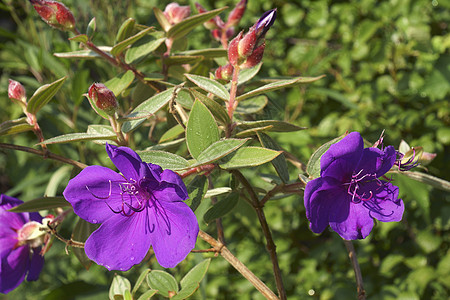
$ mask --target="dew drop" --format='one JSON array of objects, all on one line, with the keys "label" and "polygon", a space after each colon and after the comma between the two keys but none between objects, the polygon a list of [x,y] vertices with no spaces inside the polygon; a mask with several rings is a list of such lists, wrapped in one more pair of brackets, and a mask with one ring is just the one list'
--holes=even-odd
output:
[{"label": "dew drop", "polygon": [[130,258],[131,261],[134,261],[135,259],[134,255],[133,257],[132,255]]},{"label": "dew drop", "polygon": [[109,265],[105,265],[105,269],[106,267],[109,271],[110,270],[110,266]]},{"label": "dew drop", "polygon": [[93,218],[92,223],[96,224],[98,222],[95,218],[94,220]]}]

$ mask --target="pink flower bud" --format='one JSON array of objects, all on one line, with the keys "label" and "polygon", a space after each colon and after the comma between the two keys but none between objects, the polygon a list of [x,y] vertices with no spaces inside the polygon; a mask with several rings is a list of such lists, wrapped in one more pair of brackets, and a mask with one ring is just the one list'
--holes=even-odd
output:
[{"label": "pink flower bud", "polygon": [[247,0],[241,0],[230,13],[226,24],[227,27],[232,27],[237,25],[240,21],[242,17],[245,12],[247,4]]},{"label": "pink flower bud", "polygon": [[111,90],[107,88],[104,84],[100,83],[95,83],[90,86],[88,93],[89,97],[99,109],[112,116],[117,111],[118,107],[118,103],[114,94]]},{"label": "pink flower bud", "polygon": [[61,3],[56,1],[40,0],[29,0],[32,4],[37,12],[46,23],[55,28],[66,31],[71,30],[75,27],[75,20],[73,15],[69,9],[65,5]]},{"label": "pink flower bud", "polygon": [[34,248],[38,247],[43,244],[44,240],[45,231],[44,231],[40,229],[44,227],[43,226],[42,224],[35,221],[29,221],[20,228],[17,233],[17,239],[18,241],[16,247],[18,247],[27,244]]},{"label": "pink flower bud", "polygon": [[173,25],[178,23],[189,16],[191,12],[190,7],[188,6],[179,6],[179,4],[174,2],[172,2],[166,6],[165,11],[164,9],[164,14],[170,23],[171,24]]},{"label": "pink flower bud", "polygon": [[[221,28],[224,26],[224,22],[221,20],[219,16],[217,16],[203,23],[204,27],[208,29],[213,31],[214,29]],[[203,13],[208,12],[203,6],[196,2],[195,4],[196,8],[199,13]]]},{"label": "pink flower bud", "polygon": [[220,66],[220,67],[216,69],[215,74],[216,79],[220,79],[227,80],[227,81],[231,80],[234,68],[233,67],[231,64],[228,64],[224,66]]},{"label": "pink flower bud", "polygon": [[257,42],[257,38],[256,33],[253,29],[251,31],[247,33],[239,43],[238,46],[238,51],[239,55],[241,58],[245,58],[252,54]]},{"label": "pink flower bud", "polygon": [[228,48],[228,62],[234,66],[238,65],[239,61],[239,54],[238,50],[239,42],[242,40],[243,32],[241,32],[229,43]]},{"label": "pink flower bud", "polygon": [[25,89],[22,84],[17,81],[9,79],[8,95],[11,100],[16,100],[21,102],[26,103],[26,93]]},{"label": "pink flower bud", "polygon": [[246,61],[242,64],[240,66],[241,69],[251,68],[260,63],[263,57],[264,52],[265,48],[265,42],[259,46],[255,48],[251,55],[247,57]]},{"label": "pink flower bud", "polygon": [[212,31],[211,29],[211,33],[213,37],[215,40],[220,41],[221,37],[221,30],[217,29],[213,29]]}]

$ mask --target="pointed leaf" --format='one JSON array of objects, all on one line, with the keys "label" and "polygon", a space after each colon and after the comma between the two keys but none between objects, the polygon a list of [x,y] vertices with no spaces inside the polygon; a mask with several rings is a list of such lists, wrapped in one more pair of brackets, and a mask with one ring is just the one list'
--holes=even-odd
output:
[{"label": "pointed leaf", "polygon": [[209,20],[228,8],[226,7],[217,9],[207,12],[191,16],[174,25],[168,30],[167,34],[168,38],[177,39],[186,36],[191,30]]},{"label": "pointed leaf", "polygon": [[9,211],[14,212],[35,212],[43,210],[47,210],[56,208],[61,207],[66,207],[70,206],[70,203],[66,201],[64,197],[40,197],[42,198],[37,198],[23,203],[9,210]]},{"label": "pointed leaf", "polygon": [[207,210],[203,217],[204,223],[208,224],[215,220],[224,216],[230,212],[238,203],[239,199],[239,195],[237,192],[233,192],[228,195],[228,196],[221,200],[217,202],[217,203]]},{"label": "pointed leaf", "polygon": [[265,120],[261,121],[247,121],[241,122],[237,124],[238,129],[242,130],[257,129],[262,127],[273,126],[268,130],[275,132],[290,132],[302,130],[307,129],[306,127],[300,127],[287,122],[274,120]]},{"label": "pointed leaf", "polygon": [[111,54],[116,57],[120,55],[126,48],[136,42],[143,37],[153,30],[153,27],[149,27],[143,30],[142,30],[133,36],[130,37],[120,42],[114,46],[111,50]]},{"label": "pointed leaf", "polygon": [[207,48],[209,49],[192,50],[180,52],[180,54],[190,56],[202,56],[207,59],[223,57],[227,57],[227,50],[222,48]]},{"label": "pointed leaf", "polygon": [[111,126],[109,125],[103,125],[91,124],[93,125],[88,125],[87,133],[89,134],[106,135],[115,135],[115,134]]},{"label": "pointed leaf", "polygon": [[149,163],[160,165],[163,169],[180,170],[185,169],[191,167],[188,161],[182,157],[175,154],[163,151],[155,150],[146,150],[144,151],[137,151],[137,152],[143,161]]},{"label": "pointed leaf", "polygon": [[259,96],[244,100],[245,101],[240,102],[236,109],[236,112],[242,114],[251,114],[256,113],[262,110],[267,105],[268,101],[268,100],[267,96],[261,95]]},{"label": "pointed leaf", "polygon": [[180,282],[181,286],[181,290],[178,294],[171,298],[173,300],[179,300],[186,299],[192,295],[199,287],[202,280],[206,274],[210,264],[211,259],[210,258],[203,261],[198,264],[187,273]]},{"label": "pointed leaf", "polygon": [[208,186],[207,177],[203,175],[197,175],[187,186],[187,190],[189,195],[189,199],[184,202],[194,211],[195,211],[201,203],[205,196],[208,189]]},{"label": "pointed leaf", "polygon": [[428,174],[419,172],[409,171],[403,172],[395,171],[392,173],[398,173],[405,176],[417,181],[428,184],[429,185],[441,190],[449,192],[450,190],[450,182],[440,178],[438,178]]},{"label": "pointed leaf", "polygon": [[[92,39],[96,32],[96,19],[94,16],[89,23],[86,30],[86,36],[88,37],[88,41],[90,39]],[[83,42],[84,43],[88,42],[87,41]]]},{"label": "pointed leaf", "polygon": [[[87,59],[96,58],[101,58],[101,56],[95,52],[91,50],[80,50],[76,51],[66,52],[54,53],[53,55],[60,58],[83,58]],[[106,46],[98,46],[98,48],[104,52],[108,53],[111,51],[112,47]]]},{"label": "pointed leaf", "polygon": [[212,144],[219,140],[219,131],[216,123],[211,113],[204,104],[197,100],[196,100],[191,111],[187,124],[186,133],[186,140],[188,149],[193,158],[197,158],[200,154],[202,152]]},{"label": "pointed leaf", "polygon": [[87,43],[89,39],[87,35],[85,34],[81,34],[70,38],[68,39],[75,42],[86,43]]},{"label": "pointed leaf", "polygon": [[130,47],[127,51],[125,57],[125,62],[129,64],[137,62],[160,47],[166,39],[163,32],[154,32],[149,34]]},{"label": "pointed leaf", "polygon": [[172,275],[166,272],[159,270],[152,270],[147,276],[147,282],[150,288],[154,290],[158,290],[158,294],[160,294],[166,297],[169,297],[169,291],[178,292],[178,289],[179,290],[177,281],[176,280]]},{"label": "pointed leaf", "polygon": [[118,75],[108,81],[104,83],[114,94],[116,97],[122,93],[133,81],[135,77],[134,73],[130,70],[128,70],[128,71],[120,75]]},{"label": "pointed leaf", "polygon": [[27,122],[27,118],[23,117],[15,120],[9,120],[4,122],[0,124],[0,136],[4,135],[8,135],[15,134],[27,131],[32,130],[34,127]]},{"label": "pointed leaf", "polygon": [[211,93],[225,101],[228,101],[230,97],[229,93],[227,90],[223,85],[216,81],[212,79],[205,77],[197,75],[189,74],[185,74],[186,77],[195,84],[204,90]]},{"label": "pointed leaf", "polygon": [[114,134],[106,134],[102,135],[100,134],[78,133],[70,133],[72,134],[67,134],[55,137],[45,140],[38,144],[51,144],[66,143],[83,141],[96,140],[114,140],[118,137]]},{"label": "pointed leaf", "polygon": [[114,278],[110,287],[109,294],[109,298],[110,300],[114,300],[115,299],[115,295],[119,295],[123,297],[125,290],[129,290],[131,289],[131,285],[128,279],[124,277],[120,276],[116,274]]},{"label": "pointed leaf", "polygon": [[156,18],[158,22],[161,26],[166,33],[170,28],[172,26],[164,14],[163,11],[156,7],[153,7],[153,10]]},{"label": "pointed leaf", "polygon": [[[84,243],[87,239],[98,227],[98,226],[90,223],[80,218],[75,226],[71,239],[75,241]],[[93,262],[87,257],[83,248],[72,247],[72,250],[82,265],[88,270]]]},{"label": "pointed leaf", "polygon": [[125,117],[132,118],[142,117],[144,119],[136,120],[132,120],[125,122],[122,126],[122,130],[124,133],[128,133],[136,128],[149,117],[160,109],[165,105],[173,98],[174,94],[174,87],[166,90],[151,97],[143,102],[139,105],[128,115]]},{"label": "pointed leaf", "polygon": [[116,37],[115,42],[118,43],[123,41],[131,36],[133,31],[135,27],[136,22],[135,19],[131,18],[129,18],[123,22],[118,31]]},{"label": "pointed leaf", "polygon": [[35,92],[28,102],[27,108],[27,112],[32,114],[36,114],[44,105],[48,103],[62,86],[67,77],[64,77],[50,84],[43,85],[37,90]]},{"label": "pointed leaf", "polygon": [[233,190],[229,187],[220,187],[222,188],[218,188],[212,189],[207,191],[204,197],[205,198],[209,198],[218,196],[230,193]]},{"label": "pointed leaf", "polygon": [[185,129],[179,124],[176,125],[165,132],[161,137],[159,141],[159,143],[170,141],[175,139],[185,132]]},{"label": "pointed leaf", "polygon": [[[280,178],[286,184],[289,180],[289,173],[286,161],[284,154],[281,154],[272,160],[271,162]],[[278,151],[282,150],[280,146],[269,136],[265,133],[259,132],[257,134],[262,146],[266,148]]]},{"label": "pointed leaf", "polygon": [[149,269],[147,269],[142,272],[141,273],[138,278],[134,286],[132,292],[133,297],[135,294],[139,289],[141,285],[145,280],[147,275],[151,270]]},{"label": "pointed leaf", "polygon": [[329,149],[332,144],[334,144],[343,139],[344,136],[340,136],[324,144],[317,149],[312,155],[307,164],[306,171],[311,178],[316,178],[320,177],[320,160],[322,155]]},{"label": "pointed leaf", "polygon": [[230,123],[230,119],[225,107],[218,103],[214,100],[208,97],[200,92],[193,89],[189,89],[193,96],[204,104],[206,105],[206,106],[211,112],[214,115],[215,119],[223,125],[226,125]]},{"label": "pointed leaf", "polygon": [[220,167],[224,169],[231,169],[257,166],[263,164],[272,160],[276,157],[281,154],[281,152],[263,148],[259,147],[243,147],[230,154],[224,158],[222,163],[219,164]]},{"label": "pointed leaf", "polygon": [[306,83],[310,83],[318,80],[324,77],[326,75],[321,75],[323,76],[311,77],[299,77],[291,79],[283,80],[276,80],[276,81],[263,86],[251,91],[236,98],[237,101],[241,101],[248,98],[275,90],[292,86],[299,84]]},{"label": "pointed leaf", "polygon": [[147,300],[152,298],[158,291],[156,290],[147,290],[146,292],[141,295],[138,299],[139,300]]},{"label": "pointed leaf", "polygon": [[211,163],[225,156],[234,151],[243,145],[249,139],[226,139],[222,140],[212,143],[208,148],[201,152],[197,158],[197,163],[190,167],[193,167],[206,164]]}]

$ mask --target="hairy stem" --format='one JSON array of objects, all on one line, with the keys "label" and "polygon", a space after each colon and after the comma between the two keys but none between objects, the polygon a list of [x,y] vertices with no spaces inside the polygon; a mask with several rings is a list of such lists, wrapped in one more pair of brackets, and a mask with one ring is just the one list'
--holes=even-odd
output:
[{"label": "hairy stem", "polygon": [[251,283],[262,295],[268,299],[278,299],[278,297],[251,271],[240,261],[228,250],[228,248],[205,232],[200,229],[199,237],[209,244],[225,259]]},{"label": "hairy stem", "polygon": [[227,104],[228,112],[231,122],[232,122],[233,115],[235,108],[236,110],[237,102],[235,101],[237,92],[238,80],[239,73],[240,71],[239,66],[234,66],[231,84],[230,93],[230,98]]},{"label": "hairy stem", "polygon": [[357,286],[358,300],[365,300],[366,298],[365,291],[363,285],[362,273],[361,272],[357,258],[355,249],[352,242],[344,239],[344,243],[346,247],[349,254],[349,257],[351,261],[355,274]]}]

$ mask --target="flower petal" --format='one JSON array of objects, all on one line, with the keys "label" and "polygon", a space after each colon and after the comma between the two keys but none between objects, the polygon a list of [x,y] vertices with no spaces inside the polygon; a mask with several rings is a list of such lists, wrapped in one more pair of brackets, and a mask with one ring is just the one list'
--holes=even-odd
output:
[{"label": "flower petal", "polygon": [[[340,182],[331,177],[321,177],[308,182],[304,194],[304,200],[306,211],[306,215],[310,223],[311,230],[315,233],[322,233],[329,224],[329,215],[334,210],[336,205],[340,205],[343,203],[348,203],[347,198],[348,194],[344,189],[340,187]],[[341,220],[344,220],[348,215],[343,211],[341,216]]]},{"label": "flower petal", "polygon": [[24,202],[20,200],[9,196],[2,194],[0,196],[0,208],[2,208],[5,210],[7,210],[23,203]]},{"label": "flower petal", "polygon": [[103,222],[114,215],[112,208],[115,210],[122,205],[121,189],[118,183],[126,183],[125,179],[119,174],[107,168],[99,166],[89,166],[83,170],[74,178],[70,180],[63,194],[67,201],[71,203],[76,214],[88,222],[95,223]]},{"label": "flower petal", "polygon": [[31,260],[30,265],[29,271],[27,277],[27,281],[34,281],[38,279],[44,264],[44,258],[40,253],[41,249],[40,247],[38,248],[33,248],[33,252]]},{"label": "flower petal", "polygon": [[[161,207],[159,212],[150,216],[155,225],[154,231],[151,235],[151,241],[157,260],[162,267],[167,268],[173,268],[186,257],[195,246],[199,230],[197,219],[195,215],[189,207],[183,202],[160,202]],[[166,222],[168,219],[169,227]]]},{"label": "flower petal", "polygon": [[161,177],[161,182],[159,190],[154,192],[155,197],[159,200],[170,201],[174,202],[179,201],[183,201],[189,198],[188,192],[184,183],[179,175],[171,170],[167,169],[162,172]]},{"label": "flower petal", "polygon": [[341,182],[345,182],[349,180],[360,161],[364,147],[362,138],[358,132],[352,132],[345,137],[340,141],[330,146],[328,150],[321,158],[321,177],[325,177],[327,176],[335,178]]},{"label": "flower petal", "polygon": [[131,149],[127,147],[118,147],[110,144],[106,144],[106,150],[110,158],[114,164],[117,168],[130,183],[133,179],[137,181],[141,178],[140,175],[140,171],[143,166],[142,160],[136,152]]},{"label": "flower petal", "polygon": [[372,191],[372,198],[369,200],[364,202],[363,204],[369,211],[369,215],[374,218],[382,222],[401,221],[404,210],[404,204],[402,200],[398,198],[398,187],[391,184],[391,183],[380,181],[382,184],[375,182],[365,183],[362,188],[362,190],[368,190]]},{"label": "flower petal", "polygon": [[1,257],[0,287],[0,293],[7,293],[12,290],[16,288],[24,279],[30,263],[29,260],[29,246],[23,246],[11,251],[6,257]]},{"label": "flower petal", "polygon": [[145,257],[150,247],[150,232],[147,228],[148,222],[148,216],[144,211],[129,217],[118,214],[104,222],[87,240],[85,244],[85,251],[87,256],[96,263],[105,267],[109,270],[118,270],[125,271],[129,269],[134,265],[139,264]]},{"label": "flower petal", "polygon": [[397,156],[395,150],[393,146],[389,146],[382,150],[375,148],[366,148],[363,150],[362,157],[359,164],[355,169],[358,171],[363,170],[362,174],[360,175],[371,174],[373,178],[378,178],[388,172],[394,164]]},{"label": "flower petal", "polygon": [[[330,225],[332,229],[336,232],[343,238],[347,240],[363,239],[368,236],[371,231],[373,227],[373,220],[368,211],[361,203],[354,203],[349,201],[350,205],[346,205],[342,202],[340,206],[336,206],[331,215],[330,216]],[[342,216],[348,209],[348,217],[343,221],[339,221],[340,216]]]}]

